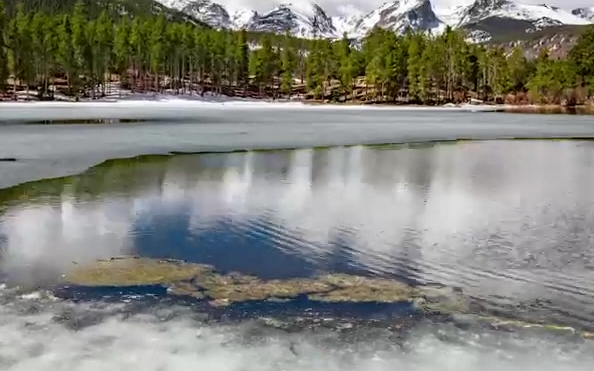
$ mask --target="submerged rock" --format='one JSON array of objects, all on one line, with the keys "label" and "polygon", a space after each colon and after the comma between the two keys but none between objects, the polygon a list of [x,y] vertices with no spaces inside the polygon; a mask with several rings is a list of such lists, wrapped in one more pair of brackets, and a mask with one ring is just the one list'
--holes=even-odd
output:
[{"label": "submerged rock", "polygon": [[334,289],[319,293],[309,295],[310,300],[329,302],[369,302],[388,303],[404,301],[409,301],[413,298],[414,290],[413,288],[403,283],[397,281],[384,279],[376,279],[340,274],[321,276],[319,280],[323,283],[334,286]]},{"label": "submerged rock", "polygon": [[167,284],[186,280],[190,280],[197,276],[212,272],[213,268],[209,266],[182,262],[173,260],[160,260],[136,257],[119,257],[106,260],[100,260],[89,265],[79,266],[67,273],[63,278],[63,283],[84,286],[139,286],[144,285]]},{"label": "submerged rock", "polygon": [[442,314],[447,313],[469,313],[470,311],[471,300],[459,289],[445,286],[434,286],[431,285],[416,287],[416,290],[414,302],[416,306],[426,313],[438,313]]},{"label": "submerged rock", "polygon": [[[292,298],[304,294],[326,292],[331,290],[332,286],[320,281],[311,279],[293,279],[289,280],[254,281],[247,283],[239,283],[233,282],[220,284],[214,284],[210,283],[206,285],[198,283],[207,290],[206,292],[209,297],[220,301],[225,300],[229,303],[250,300],[266,300],[272,298]],[[222,276],[223,280],[227,277]]]},{"label": "submerged rock", "polygon": [[201,291],[193,284],[189,282],[175,282],[167,285],[167,292],[172,295],[185,296],[191,297],[197,299],[205,299],[206,295]]},{"label": "submerged rock", "polygon": [[[330,303],[360,302],[377,303],[392,303],[405,302],[412,303],[421,313],[433,315],[446,315],[456,319],[470,317],[471,322],[483,324],[495,329],[514,330],[536,329],[559,334],[571,335],[594,340],[594,333],[580,331],[572,327],[552,324],[532,323],[525,321],[471,313],[472,300],[459,289],[437,285],[411,286],[395,280],[365,277],[343,274],[329,274],[314,278],[275,280],[262,280],[256,277],[236,273],[220,274],[211,266],[166,259],[152,259],[137,257],[119,257],[106,260],[101,260],[85,266],[77,266],[63,277],[63,284],[94,287],[101,286],[124,287],[128,286],[161,285],[166,287],[169,294],[205,300],[215,307],[223,307],[246,301],[267,301],[272,302],[292,300],[305,294],[309,300]],[[289,325],[277,319],[272,320],[264,318],[270,326],[283,328]],[[409,325],[399,323],[394,329],[398,329]],[[314,324],[319,318],[309,318]]]},{"label": "submerged rock", "polygon": [[348,302],[365,302],[386,303],[407,302],[414,303],[419,310],[430,313],[468,312],[468,301],[460,291],[445,287],[414,287],[395,280],[365,277],[343,274],[329,274],[314,278],[305,278],[278,280],[262,280],[256,277],[236,273],[220,274],[210,266],[183,262],[175,260],[153,259],[134,257],[120,257],[100,261],[84,266],[78,266],[64,276],[63,283],[84,286],[127,286],[160,285],[166,286],[171,294],[209,300],[213,306],[225,306],[239,302],[290,299],[306,294],[309,300],[331,303]]},{"label": "submerged rock", "polygon": [[547,323],[536,323],[520,320],[508,319],[491,316],[482,316],[478,320],[496,329],[515,330],[538,330],[553,334],[562,335],[578,336],[586,340],[594,340],[594,333],[592,332],[584,331],[570,326]]}]

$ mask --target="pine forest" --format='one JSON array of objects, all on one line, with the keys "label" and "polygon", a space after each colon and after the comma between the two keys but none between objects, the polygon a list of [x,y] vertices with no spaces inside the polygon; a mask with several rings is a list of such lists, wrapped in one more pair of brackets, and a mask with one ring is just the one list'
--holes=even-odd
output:
[{"label": "pine forest", "polygon": [[120,7],[116,1],[59,1],[60,6],[47,6],[50,1],[0,1],[0,98],[6,100],[15,99],[19,91],[35,91],[36,99],[51,100],[58,94],[76,99],[84,97],[91,99],[122,91],[182,94],[200,94],[211,92],[229,95],[277,99],[298,98],[322,101],[415,104],[437,104],[467,102],[472,99],[489,102],[526,104],[530,103],[575,105],[586,104],[594,94],[594,28],[587,29],[564,59],[552,59],[544,49],[536,59],[527,60],[522,49],[507,50],[497,46],[467,43],[461,31],[449,29],[439,35],[408,32],[401,37],[390,31],[375,29],[363,40],[298,39],[290,36],[216,30],[160,9],[143,12]]}]

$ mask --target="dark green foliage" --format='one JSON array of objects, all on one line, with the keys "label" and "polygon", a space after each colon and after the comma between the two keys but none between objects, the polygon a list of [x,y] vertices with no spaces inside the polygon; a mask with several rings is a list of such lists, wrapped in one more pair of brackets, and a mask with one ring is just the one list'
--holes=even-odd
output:
[{"label": "dark green foliage", "polygon": [[575,71],[578,75],[580,79],[580,84],[583,86],[589,86],[591,90],[594,90],[594,26],[591,26],[579,39],[577,43],[570,53],[569,57],[575,68]]},{"label": "dark green foliage", "polygon": [[7,43],[6,36],[6,29],[7,31],[6,22],[7,20],[3,3],[0,3],[0,92],[5,88],[6,81],[8,77],[9,73],[8,66],[8,57],[7,52],[5,46]]},{"label": "dark green foliage", "polygon": [[314,39],[304,40],[285,35],[214,30],[164,8],[153,0],[3,0],[0,4],[0,92],[6,95],[27,89],[36,91],[41,99],[50,98],[57,92],[75,96],[96,97],[106,95],[116,83],[128,90],[191,94],[212,91],[221,93],[278,97],[302,92],[317,99],[342,101],[360,99],[376,102],[434,104],[466,101],[470,98],[501,102],[506,99],[521,97],[535,102],[576,104],[585,101],[588,87],[594,86],[594,27],[585,32],[566,60],[551,60],[545,53],[535,61],[528,61],[520,49],[508,51],[498,47],[468,44],[460,31],[449,29],[439,36],[409,32],[401,36],[379,28],[372,30],[360,45],[344,36],[341,40]]}]

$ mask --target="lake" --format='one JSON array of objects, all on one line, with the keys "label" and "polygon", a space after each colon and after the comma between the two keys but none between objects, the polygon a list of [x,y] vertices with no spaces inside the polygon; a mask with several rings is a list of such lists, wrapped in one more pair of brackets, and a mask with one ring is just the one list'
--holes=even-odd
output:
[{"label": "lake", "polygon": [[[0,368],[10,370],[110,370],[136,367],[148,370],[187,370],[201,368],[224,370],[409,370],[589,370],[594,359],[594,250],[591,242],[594,226],[594,140],[506,140],[501,138],[567,137],[584,138],[594,134],[592,123],[579,117],[518,115],[494,113],[366,113],[354,110],[350,115],[366,124],[306,122],[321,117],[305,111],[277,117],[278,125],[235,113],[228,123],[154,122],[108,125],[9,125],[0,127],[0,156],[17,160],[0,164],[4,189],[0,190]],[[462,138],[497,139],[479,141],[457,140]],[[204,152],[173,155],[169,152]]]},{"label": "lake", "polygon": [[[31,293],[13,292],[6,286],[2,295],[3,334],[28,336],[26,344],[10,345],[6,336],[0,342],[0,362],[50,366],[52,357],[68,358],[71,365],[92,365],[110,353],[112,367],[142,363],[140,353],[151,350],[162,368],[206,364],[231,370],[280,368],[325,367],[357,369],[371,365],[382,370],[397,364],[430,370],[440,358],[468,370],[486,359],[491,369],[567,369],[586,369],[594,347],[571,336],[501,331],[481,327],[468,329],[437,319],[417,317],[405,308],[381,305],[329,304],[296,301],[240,304],[216,310],[217,325],[197,325],[202,306],[190,301],[175,301],[155,287],[101,288],[70,287],[48,294],[58,278],[73,266],[120,255],[174,259],[214,266],[217,270],[256,276],[265,280],[282,280],[338,273],[394,280],[416,286],[437,284],[459,288],[481,306],[482,313],[530,323],[558,324],[591,331],[594,317],[594,270],[591,241],[594,223],[594,199],[589,195],[594,186],[594,141],[489,141],[409,145],[359,146],[240,153],[150,157],[110,161],[77,176],[28,184],[2,192],[4,210],[0,223],[3,246],[2,272],[6,283],[19,282],[35,289]],[[267,332],[247,320],[289,317],[328,321],[325,332],[305,320],[298,332]],[[27,363],[13,363],[24,351],[38,354]],[[544,348],[557,353],[545,355],[557,368],[536,358]],[[401,319],[408,330],[387,330],[387,325]],[[61,346],[44,344],[49,335],[65,342]],[[64,347],[72,342],[81,354],[75,355]],[[274,352],[272,359],[260,360],[260,352]],[[135,356],[120,354],[119,346],[134,352]],[[486,354],[496,348],[501,355]]]}]

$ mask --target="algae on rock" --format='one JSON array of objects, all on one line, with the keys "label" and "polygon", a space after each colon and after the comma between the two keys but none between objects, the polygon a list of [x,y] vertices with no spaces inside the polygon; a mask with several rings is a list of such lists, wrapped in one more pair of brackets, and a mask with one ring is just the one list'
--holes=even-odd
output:
[{"label": "algae on rock", "polygon": [[446,288],[418,288],[391,279],[372,278],[343,274],[329,274],[314,278],[300,278],[280,280],[262,280],[256,277],[236,273],[222,274],[216,272],[213,267],[174,260],[163,260],[134,257],[122,257],[102,260],[86,266],[77,267],[65,275],[63,282],[83,286],[120,286],[165,285],[171,294],[209,300],[213,306],[226,306],[237,302],[292,298],[306,294],[310,300],[325,302],[375,302],[379,303],[412,302],[422,311],[453,312],[467,310],[466,301],[460,293]]},{"label": "algae on rock", "polygon": [[134,257],[120,257],[107,260],[100,260],[89,265],[77,267],[66,274],[63,278],[63,283],[85,286],[138,286],[143,285],[166,284],[172,283],[178,281],[190,280],[195,277],[213,271],[213,268],[209,266],[182,262],[173,260],[162,260]]}]

